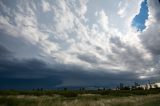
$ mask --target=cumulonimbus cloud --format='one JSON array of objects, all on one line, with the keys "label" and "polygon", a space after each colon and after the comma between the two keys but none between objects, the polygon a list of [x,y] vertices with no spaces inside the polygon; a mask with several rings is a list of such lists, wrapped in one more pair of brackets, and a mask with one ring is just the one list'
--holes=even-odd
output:
[{"label": "cumulonimbus cloud", "polygon": [[[144,1],[140,0],[135,0],[127,3],[125,0],[117,1],[113,1],[109,0],[105,2],[107,6],[105,8],[102,3],[98,2],[96,8],[91,8],[98,1],[92,0],[72,1],[68,0],[56,1],[31,1],[23,0],[25,1],[15,0],[15,4],[11,5],[11,3],[3,1],[0,2],[0,31],[1,35],[0,44],[13,53],[11,57],[18,60],[31,60],[35,59],[43,61],[52,71],[46,71],[54,74],[55,67],[60,71],[72,72],[73,70],[78,73],[83,72],[90,72],[94,75],[93,73],[107,73],[104,75],[112,75],[110,73],[122,76],[126,73],[136,80],[143,77],[140,76],[154,76],[158,72],[159,62],[158,58],[160,53],[159,46],[159,35],[160,31],[159,24],[160,19],[159,18],[160,8],[158,0],[152,1],[148,0],[149,16],[148,20],[146,22],[146,29],[141,32],[137,32],[135,28],[132,27],[132,20],[140,12],[140,4]],[[68,80],[70,73],[65,79],[63,75],[57,75],[63,77],[61,78],[68,83],[73,79]],[[96,78],[100,79],[101,74]],[[80,78],[76,80],[81,82]],[[125,7],[121,6],[125,3]],[[60,85],[68,85],[64,83]]]}]

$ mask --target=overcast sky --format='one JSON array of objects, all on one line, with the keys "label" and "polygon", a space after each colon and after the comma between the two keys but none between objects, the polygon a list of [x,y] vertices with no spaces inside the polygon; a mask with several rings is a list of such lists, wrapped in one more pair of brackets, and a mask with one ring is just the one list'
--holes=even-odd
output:
[{"label": "overcast sky", "polygon": [[3,89],[24,89],[24,88],[28,89],[40,87],[45,88],[51,88],[69,86],[103,86],[112,87],[116,86],[121,82],[126,84],[133,83],[136,81],[140,83],[145,82],[149,80],[154,81],[160,81],[160,4],[159,0],[82,0],[1,0],[0,3],[0,88]]}]

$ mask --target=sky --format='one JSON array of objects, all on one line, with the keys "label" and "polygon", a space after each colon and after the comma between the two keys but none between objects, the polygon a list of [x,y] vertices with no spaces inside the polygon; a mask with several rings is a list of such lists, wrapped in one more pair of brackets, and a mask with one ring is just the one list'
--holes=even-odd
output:
[{"label": "sky", "polygon": [[149,80],[153,82],[160,81],[160,12],[160,4],[159,0],[82,0],[0,0],[0,89],[22,89],[43,88],[48,89],[66,87],[89,87],[93,86],[116,87],[119,83],[123,83],[127,85],[136,82],[141,83],[145,83]]},{"label": "sky", "polygon": [[132,22],[132,26],[138,27],[137,28],[137,30],[140,31],[144,30],[146,28],[145,23],[145,22],[148,18],[148,11],[147,0],[145,0],[141,3],[141,7],[139,13],[140,14],[137,14],[134,18]]}]

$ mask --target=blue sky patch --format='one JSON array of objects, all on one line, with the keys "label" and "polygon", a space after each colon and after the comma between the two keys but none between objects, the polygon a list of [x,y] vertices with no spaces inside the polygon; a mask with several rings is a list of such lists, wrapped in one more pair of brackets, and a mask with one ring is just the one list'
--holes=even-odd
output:
[{"label": "blue sky patch", "polygon": [[139,31],[145,30],[144,29],[146,28],[145,24],[145,20],[149,19],[148,18],[148,11],[147,0],[144,0],[141,5],[140,13],[134,17],[133,22],[132,20],[132,25],[138,28],[136,29]]}]

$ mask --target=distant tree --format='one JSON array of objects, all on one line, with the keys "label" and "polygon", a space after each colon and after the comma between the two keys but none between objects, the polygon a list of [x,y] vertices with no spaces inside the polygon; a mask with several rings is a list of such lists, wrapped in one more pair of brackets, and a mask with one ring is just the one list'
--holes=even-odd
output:
[{"label": "distant tree", "polygon": [[120,90],[120,87],[118,86],[116,86],[116,90]]},{"label": "distant tree", "polygon": [[125,86],[124,88],[123,86],[123,90],[130,90],[130,87],[129,86]]},{"label": "distant tree", "polygon": [[156,88],[157,90],[158,87],[157,83],[156,85],[155,83],[154,88]]},{"label": "distant tree", "polygon": [[134,84],[134,85],[136,89],[139,85],[136,81]]},{"label": "distant tree", "polygon": [[145,86],[146,91],[147,90],[149,89],[148,84],[145,85]]},{"label": "distant tree", "polygon": [[66,91],[69,89],[65,88],[63,89]]},{"label": "distant tree", "polygon": [[145,90],[141,87],[137,87],[136,90]]},{"label": "distant tree", "polygon": [[83,87],[78,90],[83,91],[86,89]]},{"label": "distant tree", "polygon": [[82,90],[83,91],[86,89],[83,87]]},{"label": "distant tree", "polygon": [[98,87],[98,91],[101,91],[100,87],[99,89]]},{"label": "distant tree", "polygon": [[131,86],[131,89],[134,90],[135,88],[135,86]]},{"label": "distant tree", "polygon": [[152,87],[150,80],[148,80],[150,90]]},{"label": "distant tree", "polygon": [[40,91],[43,91],[43,88],[40,88]]}]

